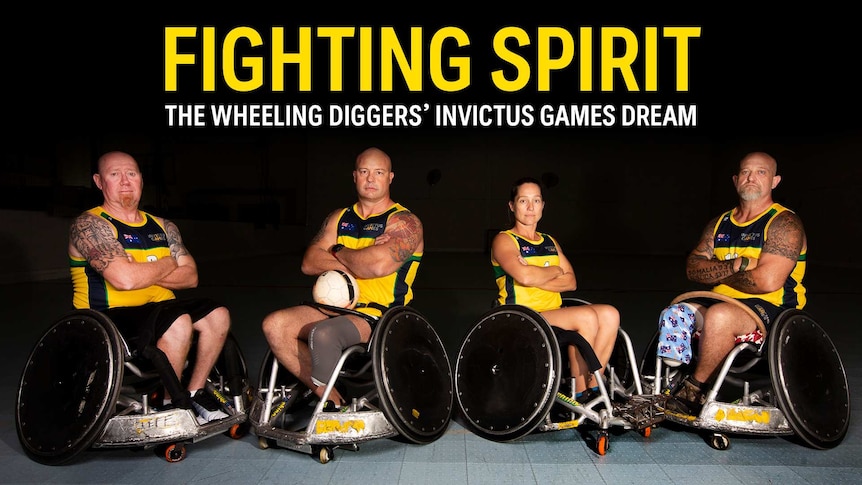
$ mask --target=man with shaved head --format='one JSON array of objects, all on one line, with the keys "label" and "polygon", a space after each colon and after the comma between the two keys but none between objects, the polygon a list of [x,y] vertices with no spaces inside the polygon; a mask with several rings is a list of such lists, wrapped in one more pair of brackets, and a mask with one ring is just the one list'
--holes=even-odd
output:
[{"label": "man with shaved head", "polygon": [[128,153],[113,151],[100,156],[93,181],[103,194],[103,204],[81,214],[71,226],[68,252],[74,291],[73,304],[75,308],[98,310],[109,317],[135,352],[158,363],[166,358],[171,371],[179,378],[183,370],[195,332],[197,336],[196,364],[191,371],[187,390],[180,388],[177,380],[164,379],[166,388],[165,404],[195,410],[199,424],[228,417],[215,396],[205,389],[208,376],[221,351],[230,327],[230,314],[224,306],[205,298],[177,299],[172,291],[197,287],[198,275],[196,263],[184,244],[177,226],[173,222],[138,210],[144,183],[137,161]]},{"label": "man with shaved head", "polygon": [[[413,298],[412,285],[424,252],[423,227],[418,217],[390,198],[390,185],[394,178],[390,157],[380,149],[371,147],[361,152],[356,159],[353,174],[358,200],[354,205],[331,212],[304,254],[301,270],[306,275],[318,275],[329,270],[341,270],[354,275],[359,287],[359,300],[356,310],[379,318],[389,307],[408,304]],[[344,349],[369,340],[373,329],[366,319],[353,315],[336,316],[310,306],[301,305],[276,311],[265,317],[262,327],[273,354],[285,368],[321,397]],[[334,387],[329,398],[337,406],[345,403]]]},{"label": "man with shaved head", "polygon": [[[783,310],[791,308],[802,309],[806,302],[806,291],[802,282],[806,267],[807,242],[802,223],[794,212],[773,201],[772,192],[781,181],[775,158],[763,152],[753,152],[743,157],[739,164],[738,173],[732,177],[739,199],[738,206],[709,221],[697,246],[688,256],[686,271],[689,280],[714,286],[712,291],[735,299],[752,309],[767,329]],[[734,346],[736,337],[754,332],[759,327],[752,314],[732,303],[719,302],[707,307],[696,303],[686,303],[684,307],[672,305],[662,313],[663,328],[675,326],[687,313],[695,327],[702,326],[697,363],[693,373],[682,380],[667,404],[667,409],[683,414],[698,415],[704,403],[704,384],[714,379],[717,369]],[[659,356],[672,357],[675,345],[666,344],[663,351],[659,341]]]}]

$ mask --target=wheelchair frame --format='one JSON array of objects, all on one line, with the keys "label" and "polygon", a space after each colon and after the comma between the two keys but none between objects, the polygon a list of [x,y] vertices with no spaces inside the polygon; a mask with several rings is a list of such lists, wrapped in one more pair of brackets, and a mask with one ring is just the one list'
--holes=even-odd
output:
[{"label": "wheelchair frame", "polygon": [[[314,456],[322,465],[334,458],[334,449],[341,448],[357,452],[361,443],[376,439],[403,436],[413,443],[424,444],[435,440],[444,434],[451,418],[452,404],[452,375],[445,349],[437,334],[424,317],[409,306],[390,307],[379,319],[360,312],[316,303],[305,302],[301,304],[344,315],[349,314],[377,322],[369,342],[352,346],[344,350],[323,392],[312,411],[298,407],[317,399],[310,390],[282,367],[272,353],[268,351],[261,366],[260,384],[251,408],[249,418],[261,449],[269,448],[271,444]],[[419,331],[425,356],[436,354],[420,363],[419,376],[431,391],[441,391],[441,380],[445,378],[449,388],[437,396],[437,402],[397,402],[395,400],[410,401],[416,394],[409,385],[388,375],[389,360],[398,360],[398,338],[404,334],[403,328]],[[330,410],[325,406],[334,387],[347,381],[360,381],[358,386],[370,389],[361,396],[342,395],[350,401],[348,410]],[[275,421],[282,416],[286,419],[298,418],[287,429]],[[359,368],[349,369],[347,363],[350,358],[365,360]],[[278,382],[285,374],[291,379],[288,383]]]},{"label": "wheelchair frame", "polygon": [[[694,300],[731,303],[746,311],[754,317],[764,338],[760,344],[742,341],[736,344],[720,366],[714,383],[705,394],[705,404],[696,417],[665,410],[666,420],[708,432],[707,439],[710,446],[719,450],[726,450],[730,445],[729,434],[780,436],[796,435],[811,447],[819,449],[832,448],[841,442],[849,425],[849,391],[843,366],[835,348],[828,336],[806,312],[793,309],[783,311],[776,319],[769,334],[756,314],[748,307],[732,298],[709,291],[692,291],[676,297],[671,304]],[[819,339],[820,351],[815,347],[815,358],[830,360],[837,365],[841,389],[830,389],[837,400],[831,399],[825,404],[833,409],[825,410],[816,424],[810,422],[814,417],[802,417],[791,400],[808,399],[802,407],[818,400],[819,396],[812,395],[807,399],[788,378],[793,379],[780,367],[787,366],[780,355],[789,351],[791,360],[803,359],[791,342],[791,331],[809,333]],[[654,395],[669,395],[686,372],[694,369],[694,363],[673,367],[665,364],[664,359],[656,355],[659,333],[657,332],[644,352],[642,366],[654,359],[655,374],[643,376],[645,388]],[[728,390],[727,384],[741,389],[741,397],[731,402],[719,401],[720,392]],[[767,375],[750,371],[765,361],[769,368]],[[833,414],[839,419],[837,425],[822,422],[823,415]],[[819,382],[821,388],[812,392],[821,391],[826,382]],[[748,361],[739,363],[745,357],[751,357]]]},{"label": "wheelchair frame", "polygon": [[[186,444],[200,441],[224,432],[233,438],[240,438],[245,432],[247,389],[233,390],[219,373],[218,365],[224,362],[224,350],[207,383],[208,390],[231,395],[232,403],[225,403],[224,407],[229,417],[199,425],[193,411],[186,409],[157,410],[149,405],[150,394],[163,385],[158,372],[142,370],[121,334],[105,314],[91,310],[76,310],[63,316],[44,333],[33,349],[21,377],[16,406],[16,423],[19,439],[27,455],[35,461],[50,465],[61,465],[71,461],[86,449],[135,447],[156,448],[168,462],[179,462],[186,457]],[[30,398],[53,399],[67,395],[80,402],[59,405],[60,413],[44,413],[29,402]],[[74,349],[72,343],[67,344],[67,355],[59,360],[46,353],[46,344],[68,339],[91,347]],[[243,387],[247,382],[247,372],[242,354],[233,336],[229,334],[226,346],[230,345],[241,365]],[[51,438],[52,426],[62,431],[64,422],[74,429],[58,440]],[[33,423],[40,418],[51,420],[47,429]],[[140,380],[131,384],[127,383],[125,371]],[[105,377],[102,387],[96,387],[98,377]],[[83,363],[73,361],[81,357],[94,360]],[[38,357],[49,362],[47,366],[33,360]],[[73,379],[87,374],[86,382]]]}]

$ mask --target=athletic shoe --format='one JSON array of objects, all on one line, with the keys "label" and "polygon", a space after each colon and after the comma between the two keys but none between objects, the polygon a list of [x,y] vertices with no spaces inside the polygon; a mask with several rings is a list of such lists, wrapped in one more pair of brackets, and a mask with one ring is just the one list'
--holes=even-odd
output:
[{"label": "athletic shoe", "polygon": [[198,389],[192,397],[193,405],[197,415],[197,420],[199,424],[204,424],[211,421],[227,418],[228,414],[221,410],[220,405],[216,398],[209,393],[204,389]]}]

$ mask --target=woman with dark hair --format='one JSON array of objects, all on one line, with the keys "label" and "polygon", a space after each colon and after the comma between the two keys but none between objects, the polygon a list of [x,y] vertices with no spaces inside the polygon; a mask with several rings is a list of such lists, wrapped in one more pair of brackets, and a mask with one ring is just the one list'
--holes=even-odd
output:
[{"label": "woman with dark hair", "polygon": [[[545,205],[539,182],[532,178],[521,178],[513,185],[508,205],[515,221],[511,229],[498,233],[492,243],[492,263],[498,288],[498,303],[523,305],[542,314],[549,324],[562,329],[576,331],[591,345],[603,368],[610,358],[619,328],[620,320],[619,312],[612,305],[600,304],[562,307],[561,292],[576,290],[577,284],[572,266],[553,237],[537,230]],[[571,374],[575,379],[576,398],[583,403],[595,397],[599,386],[584,360],[573,346],[569,346],[568,352]]]}]

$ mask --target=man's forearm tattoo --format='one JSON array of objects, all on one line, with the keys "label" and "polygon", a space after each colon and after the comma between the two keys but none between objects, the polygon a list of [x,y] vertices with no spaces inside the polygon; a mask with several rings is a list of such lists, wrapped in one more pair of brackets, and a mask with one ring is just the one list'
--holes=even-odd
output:
[{"label": "man's forearm tattoo", "polygon": [[392,216],[389,227],[389,233],[392,237],[393,243],[390,249],[390,254],[394,261],[399,262],[403,262],[412,256],[413,252],[418,246],[421,240],[422,229],[421,224],[417,217],[409,213],[399,213]]},{"label": "man's forearm tattoo", "polygon": [[172,222],[166,219],[165,220],[165,228],[171,256],[176,260],[183,256],[187,256],[189,254],[183,243],[178,227]]},{"label": "man's forearm tattoo", "polygon": [[723,261],[709,260],[696,256],[689,256],[688,261],[688,265],[687,276],[690,280],[705,283],[715,283],[734,274],[733,265],[733,261]]},{"label": "man's forearm tattoo", "polygon": [[723,282],[737,290],[748,293],[760,293],[756,283],[753,278],[753,273],[750,271],[743,271],[733,275]]},{"label": "man's forearm tattoo", "polygon": [[72,225],[70,231],[70,240],[72,244],[81,254],[92,268],[101,274],[113,260],[120,258],[126,259],[127,256],[121,245],[116,239],[108,223],[90,215],[85,215],[77,218]]}]

